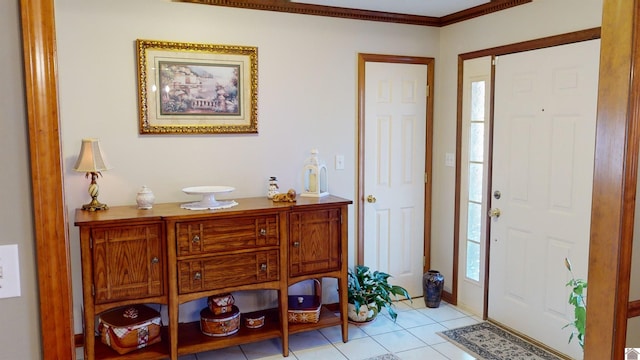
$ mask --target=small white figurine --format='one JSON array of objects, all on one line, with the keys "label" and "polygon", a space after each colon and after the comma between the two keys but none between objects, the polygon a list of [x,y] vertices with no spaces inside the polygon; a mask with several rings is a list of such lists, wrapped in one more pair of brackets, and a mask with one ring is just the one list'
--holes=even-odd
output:
[{"label": "small white figurine", "polygon": [[269,180],[269,186],[267,194],[267,196],[269,199],[273,199],[274,196],[279,193],[279,189],[276,177],[270,177]]}]

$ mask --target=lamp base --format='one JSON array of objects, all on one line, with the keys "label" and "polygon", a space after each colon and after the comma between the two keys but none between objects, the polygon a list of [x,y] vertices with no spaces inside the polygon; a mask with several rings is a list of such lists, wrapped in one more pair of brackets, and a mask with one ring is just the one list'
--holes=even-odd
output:
[{"label": "lamp base", "polygon": [[92,211],[107,210],[108,208],[107,204],[100,203],[97,199],[93,199],[90,203],[86,204],[85,203],[82,207],[83,210]]}]

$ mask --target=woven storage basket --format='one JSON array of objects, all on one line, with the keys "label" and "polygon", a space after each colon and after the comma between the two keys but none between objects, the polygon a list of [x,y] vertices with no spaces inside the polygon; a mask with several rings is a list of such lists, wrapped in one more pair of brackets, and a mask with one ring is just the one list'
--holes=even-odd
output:
[{"label": "woven storage basket", "polygon": [[208,297],[208,306],[211,311],[214,315],[218,315],[228,313],[233,311],[233,305],[235,302],[233,295],[229,293],[218,295]]},{"label": "woven storage basket", "polygon": [[322,295],[321,284],[318,279],[313,279],[314,283],[315,295],[288,295],[288,321],[291,323],[316,323],[320,320],[321,303]]},{"label": "woven storage basket", "polygon": [[238,307],[232,304],[232,311],[227,313],[217,315],[213,314],[208,307],[203,309],[200,313],[201,318],[200,323],[202,333],[208,336],[216,337],[220,337],[232,335],[238,332],[240,325],[240,313]]},{"label": "woven storage basket", "polygon": [[99,323],[98,328],[102,342],[110,347],[120,354],[124,354],[156,343],[161,341],[160,329],[161,327],[161,318],[159,312],[145,305],[133,305],[112,310],[103,314],[99,317]]},{"label": "woven storage basket", "polygon": [[246,314],[244,318],[245,327],[252,329],[256,329],[261,327],[264,326],[265,322],[265,315],[257,314],[250,315]]}]

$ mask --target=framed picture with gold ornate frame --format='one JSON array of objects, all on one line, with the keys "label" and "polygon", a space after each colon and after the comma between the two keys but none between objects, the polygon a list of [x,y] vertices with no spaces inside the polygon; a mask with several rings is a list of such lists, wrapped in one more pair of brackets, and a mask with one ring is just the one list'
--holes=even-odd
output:
[{"label": "framed picture with gold ornate frame", "polygon": [[139,120],[139,134],[203,134],[226,133],[257,133],[257,89],[258,85],[257,68],[257,47],[170,42],[138,39],[136,43],[138,68]]}]

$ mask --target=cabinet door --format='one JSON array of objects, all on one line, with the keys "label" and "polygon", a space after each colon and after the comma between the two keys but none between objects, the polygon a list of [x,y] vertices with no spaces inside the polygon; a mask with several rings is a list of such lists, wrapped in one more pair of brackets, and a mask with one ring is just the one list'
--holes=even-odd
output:
[{"label": "cabinet door", "polygon": [[340,270],[341,246],[341,209],[332,209],[305,211],[295,211],[290,214],[289,231],[289,268],[290,276],[296,276],[327,271]]},{"label": "cabinet door", "polygon": [[161,223],[154,223],[141,225],[94,228],[91,232],[93,255],[95,303],[98,304],[121,300],[141,298],[149,296],[163,295],[162,266],[162,228]]}]

